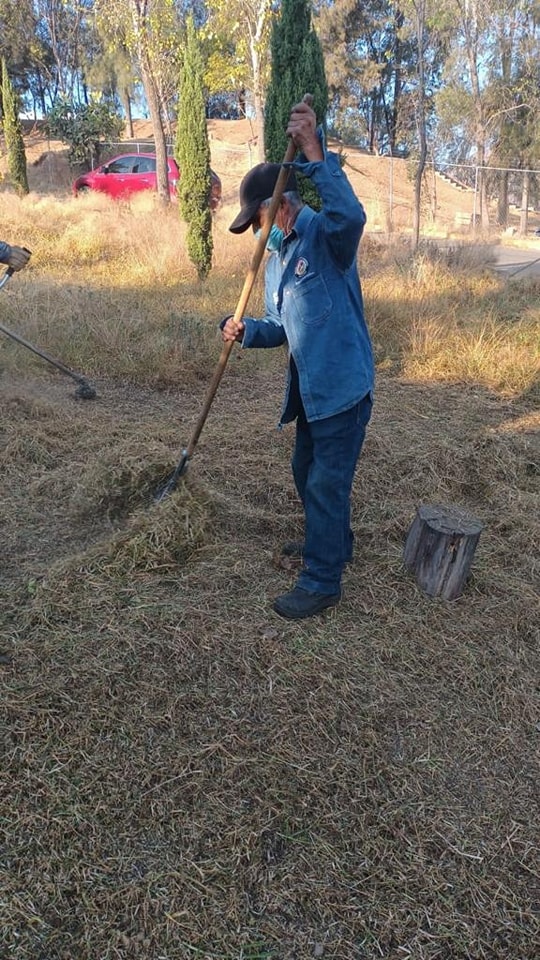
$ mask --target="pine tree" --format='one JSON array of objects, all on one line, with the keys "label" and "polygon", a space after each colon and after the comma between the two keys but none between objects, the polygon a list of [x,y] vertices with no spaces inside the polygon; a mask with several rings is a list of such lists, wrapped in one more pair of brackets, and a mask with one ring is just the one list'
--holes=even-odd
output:
[{"label": "pine tree", "polygon": [[328,93],[321,45],[311,23],[311,0],[283,0],[280,17],[275,20],[272,35],[271,52],[272,56],[271,79],[267,94],[265,109],[265,149],[267,162],[281,162],[287,147],[286,129],[292,106],[300,101],[306,92],[314,96],[313,105],[319,123],[324,123],[328,104]]},{"label": "pine tree", "polygon": [[11,183],[20,196],[28,194],[29,190],[27,175],[27,166],[22,129],[18,113],[18,98],[9,77],[6,61],[2,58],[2,93],[3,125],[8,161],[8,168]]},{"label": "pine tree", "polygon": [[212,217],[210,207],[211,184],[210,155],[206,118],[203,80],[204,68],[201,49],[193,19],[189,17],[187,23],[186,45],[180,85],[175,155],[180,170],[179,195],[180,214],[188,225],[187,242],[188,254],[196,269],[200,279],[206,279],[211,268],[213,246],[212,231]]}]

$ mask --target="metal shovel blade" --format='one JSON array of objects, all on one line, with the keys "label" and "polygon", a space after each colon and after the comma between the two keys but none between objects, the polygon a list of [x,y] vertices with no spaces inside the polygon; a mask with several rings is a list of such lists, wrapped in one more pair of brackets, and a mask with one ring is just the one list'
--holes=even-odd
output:
[{"label": "metal shovel blade", "polygon": [[179,481],[181,477],[187,469],[189,459],[188,450],[184,449],[180,460],[175,470],[165,483],[156,492],[154,496],[154,502],[159,503],[176,490]]}]

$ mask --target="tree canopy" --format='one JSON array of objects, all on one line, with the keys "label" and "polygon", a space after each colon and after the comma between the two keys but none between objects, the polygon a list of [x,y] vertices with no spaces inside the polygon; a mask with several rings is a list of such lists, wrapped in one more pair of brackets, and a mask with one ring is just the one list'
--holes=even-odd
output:
[{"label": "tree canopy", "polygon": [[[179,78],[182,65],[181,40],[189,14],[205,51],[207,104],[212,97],[253,121],[253,135],[263,149],[262,124],[270,119],[280,96],[290,107],[294,59],[306,68],[319,43],[328,87],[327,123],[332,134],[373,152],[416,158],[423,152],[435,164],[461,163],[476,168],[538,169],[540,161],[537,135],[540,107],[540,0],[362,0],[193,0],[0,0],[0,56],[5,60],[12,85],[26,114],[43,117],[62,101],[77,107],[105,96],[127,120],[136,101],[152,119],[163,175],[164,200],[166,191],[164,142],[177,115]],[[271,42],[273,23],[290,18],[291,49],[289,53]],[[310,17],[313,49],[295,47],[294,30],[301,30],[306,17]],[[482,215],[494,175],[481,177]],[[281,83],[270,86],[271,72]],[[533,176],[530,186],[533,192],[538,189]]]}]

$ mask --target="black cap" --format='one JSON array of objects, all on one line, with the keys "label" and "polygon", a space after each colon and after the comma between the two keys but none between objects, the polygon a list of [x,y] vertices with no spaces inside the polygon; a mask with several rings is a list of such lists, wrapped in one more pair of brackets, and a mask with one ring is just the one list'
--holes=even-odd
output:
[{"label": "black cap", "polygon": [[[278,163],[261,163],[251,169],[245,176],[240,185],[240,200],[241,210],[229,228],[231,232],[239,234],[245,231],[253,222],[261,203],[271,198],[282,166]],[[297,190],[296,177],[291,169],[285,190]]]}]

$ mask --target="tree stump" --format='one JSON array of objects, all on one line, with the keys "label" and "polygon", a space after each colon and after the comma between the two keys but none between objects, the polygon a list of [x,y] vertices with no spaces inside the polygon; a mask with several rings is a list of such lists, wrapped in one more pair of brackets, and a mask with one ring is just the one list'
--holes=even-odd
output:
[{"label": "tree stump", "polygon": [[455,506],[429,505],[420,505],[407,535],[403,555],[404,562],[415,574],[417,582],[421,589],[430,596],[441,596],[445,599],[450,600],[457,598],[461,593],[468,576],[483,524],[460,508]]}]

